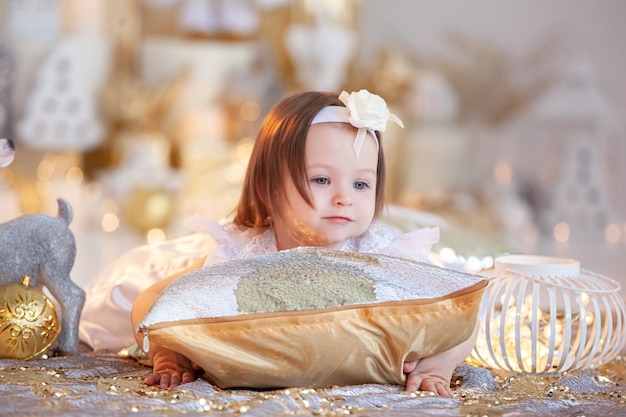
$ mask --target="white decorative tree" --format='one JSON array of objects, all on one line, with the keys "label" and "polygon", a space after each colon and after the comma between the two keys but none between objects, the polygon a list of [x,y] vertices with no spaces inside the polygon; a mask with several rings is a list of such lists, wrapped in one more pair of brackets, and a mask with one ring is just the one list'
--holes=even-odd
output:
[{"label": "white decorative tree", "polygon": [[33,149],[56,151],[76,150],[85,151],[98,146],[104,138],[104,127],[98,118],[96,89],[97,85],[97,75],[90,71],[89,59],[94,55],[89,50],[90,43],[74,38],[66,38],[55,46],[46,58],[37,72],[34,87],[26,103],[25,115],[16,126],[17,140]]}]

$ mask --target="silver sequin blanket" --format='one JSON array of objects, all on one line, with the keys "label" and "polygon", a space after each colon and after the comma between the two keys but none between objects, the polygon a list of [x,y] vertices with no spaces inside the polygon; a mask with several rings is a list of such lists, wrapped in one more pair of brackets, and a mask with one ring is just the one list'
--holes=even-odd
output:
[{"label": "silver sequin blanket", "polygon": [[329,416],[351,415],[376,417],[433,416],[626,416],[626,356],[621,356],[596,370],[578,371],[559,376],[543,377],[520,375],[502,378],[485,369],[467,363],[458,367],[453,378],[454,398],[442,398],[423,393],[408,393],[398,386],[382,385],[364,385],[314,389],[299,387],[274,391],[221,390],[202,379],[171,390],[148,387],[142,381],[151,370],[132,359],[109,352],[93,352],[85,350],[81,354],[34,361],[0,360],[0,416],[155,416],[159,415],[220,416]]}]

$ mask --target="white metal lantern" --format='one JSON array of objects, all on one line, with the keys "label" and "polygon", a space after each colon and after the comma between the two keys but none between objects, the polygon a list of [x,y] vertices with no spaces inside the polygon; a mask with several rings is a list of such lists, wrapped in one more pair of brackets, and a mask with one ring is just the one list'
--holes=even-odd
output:
[{"label": "white metal lantern", "polygon": [[626,306],[621,295],[619,283],[607,277],[581,269],[578,261],[570,259],[523,255],[510,255],[497,258],[495,264],[496,276],[491,279],[483,300],[479,334],[471,358],[481,365],[506,374],[521,372],[535,374],[559,373],[575,369],[592,368],[605,364],[621,352],[626,342]]}]

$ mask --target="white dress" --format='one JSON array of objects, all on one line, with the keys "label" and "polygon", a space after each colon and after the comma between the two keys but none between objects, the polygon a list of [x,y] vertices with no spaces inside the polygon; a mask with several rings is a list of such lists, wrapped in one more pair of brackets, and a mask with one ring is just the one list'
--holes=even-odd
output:
[{"label": "white dress", "polygon": [[[187,267],[208,253],[205,265],[210,265],[231,260],[272,253],[277,251],[274,231],[269,229],[260,234],[249,228],[240,228],[230,223],[222,225],[206,218],[194,217],[189,225],[195,233],[155,245],[145,245],[130,250],[99,274],[91,287],[87,289],[87,299],[82,313],[79,331],[79,338],[95,350],[103,349],[117,351],[135,344],[130,316],[133,302],[140,293],[155,283]],[[346,242],[342,250],[365,253],[378,253],[412,259],[422,262],[429,262],[431,246],[439,241],[439,229],[435,227],[418,229],[412,232],[403,234],[381,222],[374,222],[364,234]]]}]

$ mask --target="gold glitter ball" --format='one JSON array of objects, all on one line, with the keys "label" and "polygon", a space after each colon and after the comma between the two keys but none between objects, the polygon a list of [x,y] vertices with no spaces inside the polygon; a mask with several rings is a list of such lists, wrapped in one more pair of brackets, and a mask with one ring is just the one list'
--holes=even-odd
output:
[{"label": "gold glitter ball", "polygon": [[23,277],[22,282],[6,285],[0,287],[0,358],[18,359],[22,360],[39,359],[45,355],[49,348],[53,345],[61,330],[61,323],[57,315],[53,304],[40,289],[30,286],[30,277]]}]

